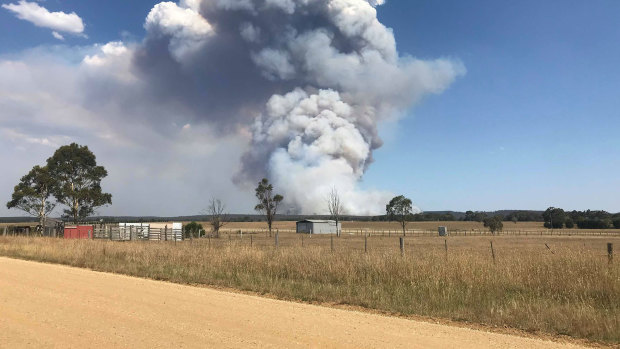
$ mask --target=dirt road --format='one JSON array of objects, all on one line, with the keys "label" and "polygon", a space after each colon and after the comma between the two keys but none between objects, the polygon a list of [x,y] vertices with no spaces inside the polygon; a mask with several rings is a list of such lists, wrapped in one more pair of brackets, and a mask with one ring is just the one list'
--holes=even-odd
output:
[{"label": "dirt road", "polygon": [[298,347],[377,348],[551,348],[555,347],[572,348],[576,346],[551,342],[370,314],[281,301],[203,288],[186,286],[61,266],[0,258],[0,348],[47,347],[71,347],[192,348],[216,347],[220,348],[257,347],[287,348]]}]

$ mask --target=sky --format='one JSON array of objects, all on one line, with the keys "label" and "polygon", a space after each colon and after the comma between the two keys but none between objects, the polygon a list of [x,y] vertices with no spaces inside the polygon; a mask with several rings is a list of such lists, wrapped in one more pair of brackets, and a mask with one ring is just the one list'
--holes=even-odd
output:
[{"label": "sky", "polygon": [[[0,196],[9,200],[14,184],[34,165],[43,164],[59,145],[75,142],[88,145],[109,172],[102,188],[113,195],[113,205],[97,210],[100,215],[187,215],[204,213],[209,197],[221,198],[232,213],[253,213],[253,185],[262,175],[269,177],[289,201],[286,210],[325,214],[321,196],[333,185],[341,192],[351,213],[378,214],[392,195],[406,195],[422,210],[478,210],[566,208],[620,211],[620,100],[617,96],[620,89],[620,28],[616,19],[620,9],[618,1],[523,1],[510,3],[493,1],[413,1],[317,0],[317,8],[302,13],[301,1],[271,0],[273,8],[248,10],[245,0],[187,0],[168,5],[153,1],[0,1],[0,155],[5,165],[0,181]],[[0,216],[22,215],[1,206]],[[274,26],[274,11],[282,11]],[[327,31],[330,45],[321,40]]]}]

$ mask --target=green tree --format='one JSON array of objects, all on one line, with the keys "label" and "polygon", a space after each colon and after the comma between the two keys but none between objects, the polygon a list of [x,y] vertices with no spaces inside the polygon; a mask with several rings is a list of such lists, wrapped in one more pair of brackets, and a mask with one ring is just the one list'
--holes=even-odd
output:
[{"label": "green tree", "polygon": [[555,228],[560,229],[562,228],[566,220],[566,214],[564,210],[560,208],[550,207],[543,213],[544,222],[544,226],[551,229]]},{"label": "green tree", "polygon": [[184,230],[185,236],[186,238],[195,237],[200,237],[200,233],[203,229],[202,225],[198,223],[194,222],[192,222],[184,226]]},{"label": "green tree", "polygon": [[401,195],[393,198],[386,206],[386,213],[390,220],[394,221],[398,221],[401,225],[403,232],[404,236],[406,231],[406,226],[408,222],[412,216],[412,201]]},{"label": "green tree", "polygon": [[33,216],[38,217],[40,227],[44,230],[47,217],[53,210],[56,204],[50,201],[51,193],[54,183],[54,181],[49,172],[47,167],[34,166],[29,173],[22,177],[19,183],[15,186],[11,201],[6,204],[8,209],[19,209]]},{"label": "green tree", "polygon": [[107,176],[107,172],[103,166],[98,166],[95,155],[86,147],[73,143],[72,144],[60,147],[47,161],[47,166],[51,175],[55,182],[52,192],[57,201],[67,207],[64,211],[64,215],[71,218],[74,223],[94,213],[95,208],[106,205],[111,203],[111,194],[102,192],[101,185],[101,180]]},{"label": "green tree", "polygon": [[492,234],[496,234],[495,233],[503,230],[503,220],[502,216],[497,215],[492,217],[485,218],[483,222],[485,227],[488,227]]},{"label": "green tree", "polygon": [[255,190],[255,194],[257,198],[259,203],[255,206],[255,210],[265,214],[267,221],[269,233],[269,236],[271,236],[272,228],[272,224],[276,214],[277,214],[277,209],[279,205],[283,200],[283,196],[278,194],[273,194],[273,187],[266,178],[263,178],[258,184],[257,188]]}]

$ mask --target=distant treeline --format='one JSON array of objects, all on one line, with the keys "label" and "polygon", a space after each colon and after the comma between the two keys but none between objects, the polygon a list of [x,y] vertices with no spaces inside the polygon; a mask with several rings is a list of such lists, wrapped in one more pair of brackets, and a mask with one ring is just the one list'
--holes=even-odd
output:
[{"label": "distant treeline", "polygon": [[[464,212],[452,211],[432,211],[415,214],[410,217],[410,221],[416,222],[429,221],[469,221],[484,222],[487,218],[500,217],[503,221],[522,222],[544,222],[544,227],[558,229],[562,228],[599,229],[620,228],[620,213],[613,214],[605,211],[577,211],[567,212],[559,208],[551,207],[545,211],[523,210],[506,210],[485,212],[481,211],[468,211]],[[137,222],[194,221],[207,221],[211,218],[207,215],[197,215],[193,216],[160,217],[146,216],[142,217],[128,216],[109,216],[89,217],[85,220],[92,223]],[[234,222],[260,222],[265,221],[265,216],[253,214],[246,215],[240,214],[232,214],[227,216],[227,221]],[[276,215],[276,221],[296,221],[306,219],[330,219],[329,215]],[[376,216],[341,216],[342,221],[389,221],[388,215],[380,215]],[[37,222],[36,218],[28,217],[9,217],[0,219],[0,223]]]},{"label": "distant treeline", "polygon": [[543,214],[545,224],[545,227],[558,229],[565,227],[570,229],[576,227],[582,229],[604,229],[615,228],[620,229],[620,213],[614,214],[604,211],[594,211],[590,210],[584,211],[575,211],[567,212],[560,208],[550,207]]}]

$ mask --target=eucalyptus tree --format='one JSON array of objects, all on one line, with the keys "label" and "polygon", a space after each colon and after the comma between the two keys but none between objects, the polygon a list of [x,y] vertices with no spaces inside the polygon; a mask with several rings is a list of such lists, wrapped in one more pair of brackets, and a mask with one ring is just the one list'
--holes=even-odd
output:
[{"label": "eucalyptus tree", "polygon": [[52,189],[54,186],[54,180],[50,174],[47,167],[35,166],[26,175],[22,177],[20,181],[14,188],[11,200],[6,205],[8,209],[19,209],[29,214],[38,218],[42,230],[46,225],[46,219],[53,210],[56,204],[50,200],[52,196]]},{"label": "eucalyptus tree", "polygon": [[386,213],[390,220],[399,222],[402,228],[403,232],[403,236],[405,236],[406,230],[406,226],[408,222],[411,218],[413,209],[411,200],[407,198],[402,195],[395,197],[386,205]]},{"label": "eucalyptus tree", "polygon": [[258,183],[258,185],[255,190],[255,194],[257,198],[259,203],[255,206],[255,210],[265,214],[267,221],[269,233],[269,236],[271,236],[272,229],[272,225],[274,218],[277,213],[278,206],[283,200],[283,196],[278,194],[274,194],[273,185],[269,183],[268,179],[264,178]]},{"label": "eucalyptus tree", "polygon": [[46,162],[51,176],[55,180],[52,192],[58,202],[66,207],[63,216],[71,218],[74,224],[92,214],[97,207],[111,204],[111,194],[102,192],[101,182],[108,174],[104,167],[97,165],[96,157],[87,147],[74,143],[60,147]]}]

